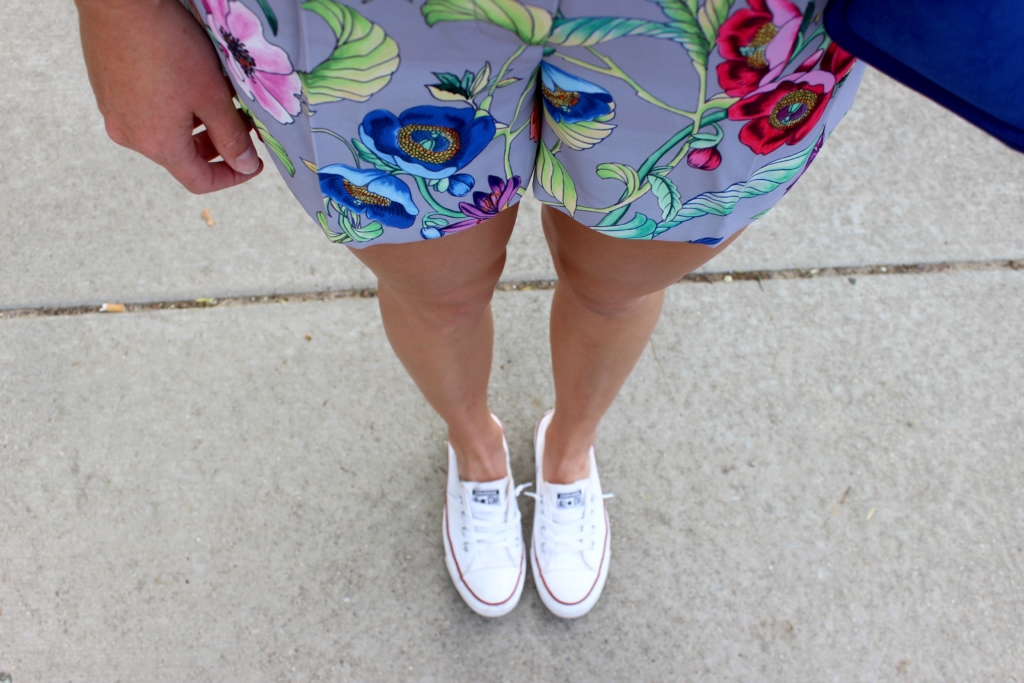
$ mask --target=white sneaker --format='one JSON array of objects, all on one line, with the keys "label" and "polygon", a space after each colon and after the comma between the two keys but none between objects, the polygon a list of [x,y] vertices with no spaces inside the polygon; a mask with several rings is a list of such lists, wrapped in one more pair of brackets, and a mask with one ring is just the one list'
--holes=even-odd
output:
[{"label": "white sneaker", "polygon": [[590,473],[588,478],[566,485],[543,482],[543,457],[546,431],[554,413],[550,411],[540,419],[535,434],[535,447],[538,488],[536,493],[526,493],[536,500],[531,548],[531,563],[534,580],[542,601],[552,613],[563,618],[577,618],[583,616],[596,604],[606,581],[610,556],[610,532],[604,500],[612,495],[602,493],[593,446],[589,454]]},{"label": "white sneaker", "polygon": [[[509,474],[505,478],[490,482],[469,482],[460,480],[455,452],[448,443],[448,471],[446,501],[443,518],[443,531],[446,565],[458,592],[472,610],[485,617],[497,617],[506,614],[516,606],[522,593],[525,574],[525,549],[522,537],[521,517],[516,498],[529,483],[516,488],[512,481],[507,442],[503,432],[503,444]],[[496,422],[501,425],[497,417],[492,415]]]}]

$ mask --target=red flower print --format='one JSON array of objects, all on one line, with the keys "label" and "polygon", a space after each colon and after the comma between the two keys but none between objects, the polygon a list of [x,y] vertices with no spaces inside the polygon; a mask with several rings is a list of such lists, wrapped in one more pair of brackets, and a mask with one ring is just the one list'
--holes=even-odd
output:
[{"label": "red flower print", "polygon": [[715,147],[690,150],[687,156],[687,164],[691,167],[699,170],[712,171],[716,169],[721,164],[722,158],[721,154]]},{"label": "red flower print", "polygon": [[785,144],[797,144],[813,131],[829,100],[836,81],[834,76],[826,71],[816,70],[811,72],[793,74],[761,88],[732,105],[728,112],[729,119],[737,121],[750,120],[740,131],[740,140],[758,154],[769,154]]},{"label": "red flower print", "polygon": [[821,69],[834,74],[837,85],[849,74],[856,62],[856,58],[833,42],[829,46],[826,50],[821,65]]},{"label": "red flower print", "polygon": [[802,20],[802,13],[790,0],[750,0],[750,8],[736,11],[722,26],[717,39],[719,51],[726,61],[717,66],[719,83],[728,95],[735,97],[745,96],[780,75],[791,57]]},{"label": "red flower print", "polygon": [[536,142],[540,140],[541,136],[541,98],[537,97],[535,101],[535,105],[531,114],[529,130],[529,136],[532,141]]}]

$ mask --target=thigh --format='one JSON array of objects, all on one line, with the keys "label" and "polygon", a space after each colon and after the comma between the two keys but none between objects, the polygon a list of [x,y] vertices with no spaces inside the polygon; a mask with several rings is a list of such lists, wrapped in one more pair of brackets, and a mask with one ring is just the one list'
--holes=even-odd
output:
[{"label": "thigh", "polygon": [[587,300],[604,303],[624,302],[663,290],[714,257],[740,236],[742,228],[714,246],[684,242],[617,239],[600,233],[570,218],[561,211],[545,206],[542,213],[545,234],[559,278],[567,283],[576,294]]},{"label": "thigh", "polygon": [[351,252],[377,276],[380,286],[398,294],[406,301],[432,307],[476,307],[489,301],[504,266],[507,243],[511,235],[519,205],[515,205],[471,229],[436,240],[412,243],[382,244],[359,249],[350,248]]}]

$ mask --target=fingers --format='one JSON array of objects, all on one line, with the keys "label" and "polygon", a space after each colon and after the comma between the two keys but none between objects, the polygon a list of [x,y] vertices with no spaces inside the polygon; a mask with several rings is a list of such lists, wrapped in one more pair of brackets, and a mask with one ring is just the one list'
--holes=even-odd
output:
[{"label": "fingers", "polygon": [[[208,161],[211,161],[220,156],[220,154],[210,137],[209,133],[196,118],[195,128],[203,127],[204,130],[193,133],[193,143],[199,156]],[[253,127],[250,120],[244,119],[250,131]]]},{"label": "fingers", "polygon": [[220,153],[216,149],[209,137],[209,133],[205,131],[194,134],[192,139],[197,154],[201,158],[209,162],[218,157]]},{"label": "fingers", "polygon": [[260,161],[249,134],[250,125],[229,99],[213,101],[204,110],[195,112],[205,125],[211,142],[227,164],[235,171],[244,175],[250,175],[256,173],[260,167]]},{"label": "fingers", "polygon": [[[84,53],[90,76],[109,136],[118,144],[137,151],[164,167],[189,190],[196,193],[210,192],[239,184],[259,172],[262,167],[248,135],[248,124],[233,107],[231,86],[224,79],[215,50],[204,31],[181,3],[163,0],[146,2],[114,0],[90,1],[78,5]],[[194,139],[195,128],[204,124],[210,131]],[[222,155],[224,162],[211,161]]]},{"label": "fingers", "polygon": [[263,165],[259,159],[256,171],[250,174],[240,173],[223,161],[215,162],[209,161],[222,154],[213,143],[207,130],[186,138],[186,143],[179,147],[173,155],[164,158],[160,162],[176,180],[192,193],[203,194],[229,188],[247,181],[262,171]]}]

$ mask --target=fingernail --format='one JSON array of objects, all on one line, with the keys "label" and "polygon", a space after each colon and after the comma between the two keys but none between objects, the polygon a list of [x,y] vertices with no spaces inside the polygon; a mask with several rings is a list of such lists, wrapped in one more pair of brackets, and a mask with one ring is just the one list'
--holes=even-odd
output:
[{"label": "fingernail", "polygon": [[250,146],[247,150],[236,159],[236,167],[239,172],[248,175],[255,173],[259,167],[259,159],[254,147]]}]

